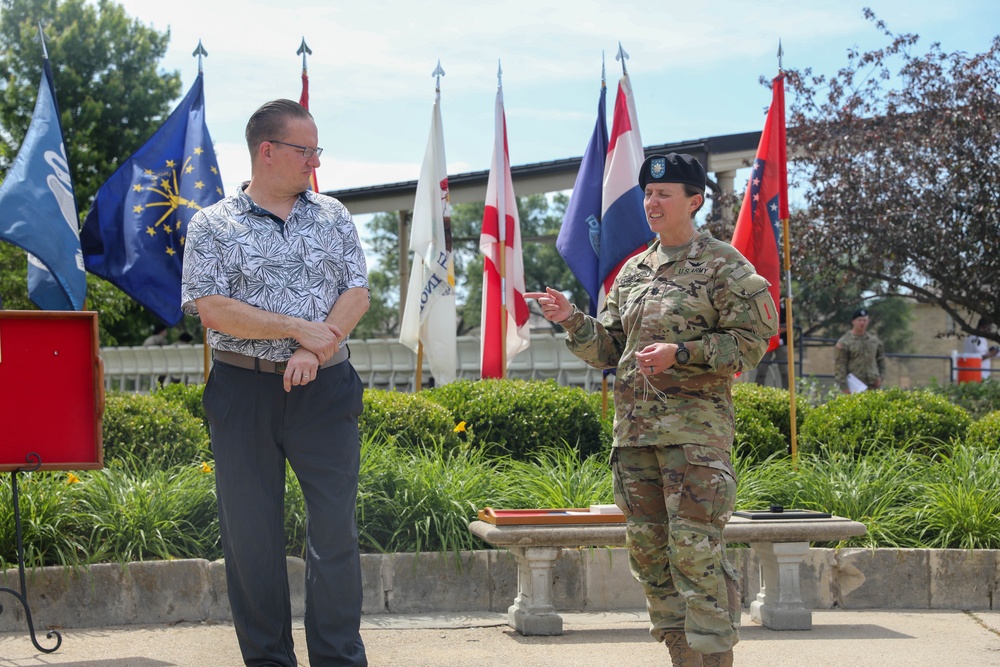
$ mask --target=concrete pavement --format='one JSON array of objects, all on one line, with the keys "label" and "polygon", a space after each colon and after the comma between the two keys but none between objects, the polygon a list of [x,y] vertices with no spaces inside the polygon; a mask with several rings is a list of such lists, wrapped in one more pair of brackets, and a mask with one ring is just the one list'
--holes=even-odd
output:
[{"label": "concrete pavement", "polygon": [[[414,667],[662,667],[669,664],[666,650],[649,638],[644,612],[564,613],[565,634],[554,637],[522,637],[506,626],[506,614],[486,613],[407,615],[365,615],[362,630],[371,666]],[[779,667],[789,665],[852,667],[877,666],[938,667],[1000,665],[1000,611],[884,610],[815,610],[811,631],[773,631],[754,624],[745,613],[742,640],[735,648],[735,664],[740,667]],[[72,629],[64,630],[62,646],[54,654],[39,653],[26,632],[0,632],[0,667],[240,667],[242,663],[231,624],[210,622]],[[296,622],[295,641],[300,653],[300,665],[308,666],[301,619]],[[37,640],[46,648],[54,645],[42,631]]]}]

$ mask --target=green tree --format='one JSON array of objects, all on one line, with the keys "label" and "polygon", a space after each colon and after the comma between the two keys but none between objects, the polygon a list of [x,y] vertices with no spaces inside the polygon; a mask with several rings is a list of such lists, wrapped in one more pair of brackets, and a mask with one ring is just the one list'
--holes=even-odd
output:
[{"label": "green tree", "polygon": [[[14,159],[30,124],[42,71],[42,51],[38,39],[38,26],[41,22],[52,67],[63,132],[80,216],[85,215],[97,190],[122,161],[142,145],[166,117],[181,88],[177,72],[161,72],[158,67],[167,47],[169,32],[160,33],[127,16],[121,6],[107,0],[95,4],[81,0],[0,0],[0,173],[6,173]],[[88,274],[87,308],[100,312],[101,344],[137,344],[147,335],[156,318],[109,283]],[[34,309],[27,296],[25,255],[21,249],[0,242],[0,294],[7,309]]]},{"label": "green tree", "polygon": [[127,16],[121,6],[109,0],[101,0],[95,5],[84,0],[0,0],[0,124],[6,132],[0,145],[0,171],[7,172],[30,123],[41,73],[42,53],[38,38],[38,26],[41,22],[52,67],[60,115],[79,211],[84,214],[97,190],[125,158],[138,149],[168,115],[172,102],[181,92],[178,72],[161,72],[158,67],[168,45],[169,31],[161,33]]},{"label": "green tree", "polygon": [[859,285],[873,285],[877,295],[903,295],[940,306],[969,333],[980,316],[1000,322],[1000,255],[995,251],[1000,245],[1000,37],[983,54],[945,53],[936,42],[924,53],[917,52],[919,36],[893,33],[867,9],[866,16],[887,39],[885,47],[867,52],[849,50],[847,65],[831,76],[813,74],[810,69],[786,71],[792,101],[789,110],[789,154],[803,156],[791,165],[790,179],[803,185],[809,214],[802,227],[798,251],[810,257],[817,275],[848,276]]}]

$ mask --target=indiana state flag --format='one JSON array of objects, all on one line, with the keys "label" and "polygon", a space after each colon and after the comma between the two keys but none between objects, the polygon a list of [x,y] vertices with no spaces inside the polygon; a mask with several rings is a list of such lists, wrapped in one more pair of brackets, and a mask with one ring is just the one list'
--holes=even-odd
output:
[{"label": "indiana state flag", "polygon": [[9,242],[28,252],[28,291],[30,299],[42,310],[82,310],[86,293],[86,279],[78,229],[79,224],[72,183],[65,151],[49,61],[46,57],[43,62],[43,76],[30,126],[15,161],[0,186],[0,240]]},{"label": "indiana state flag", "polygon": [[223,198],[223,186],[210,136],[205,121],[203,75],[200,71],[195,83],[177,108],[153,136],[114,173],[100,189],[86,218],[81,234],[82,249],[87,270],[111,282],[172,327],[182,319],[180,300],[182,261],[187,225],[195,212]]}]

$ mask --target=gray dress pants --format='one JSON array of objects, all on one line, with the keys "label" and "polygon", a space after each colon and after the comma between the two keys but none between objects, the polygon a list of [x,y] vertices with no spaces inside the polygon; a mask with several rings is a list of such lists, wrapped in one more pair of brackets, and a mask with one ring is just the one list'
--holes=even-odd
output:
[{"label": "gray dress pants", "polygon": [[282,376],[215,363],[203,396],[215,460],[220,527],[233,620],[245,664],[251,667],[295,667],[284,526],[285,461],[289,462],[301,486],[306,503],[307,529],[305,628],[310,666],[367,666],[364,646],[359,632],[362,601],[361,572],[355,514],[360,454],[358,418],[362,410],[363,385],[348,361],[319,371],[316,380],[285,393]]}]

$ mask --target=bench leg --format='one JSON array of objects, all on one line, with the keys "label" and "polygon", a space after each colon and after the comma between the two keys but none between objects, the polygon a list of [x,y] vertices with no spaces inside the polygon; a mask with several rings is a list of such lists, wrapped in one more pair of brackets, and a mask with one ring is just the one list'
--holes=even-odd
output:
[{"label": "bench leg", "polygon": [[552,601],[553,573],[556,560],[560,553],[560,549],[553,547],[513,547],[508,550],[516,557],[518,568],[518,594],[513,604],[508,611],[508,625],[523,635],[553,636],[562,634],[562,618],[555,611]]},{"label": "bench leg", "polygon": [[812,626],[811,619],[811,610],[805,607],[802,600],[800,578],[800,565],[809,549],[809,542],[771,543],[760,542],[749,545],[759,556],[762,585],[756,601],[751,604],[751,619],[773,630],[810,630]]}]

